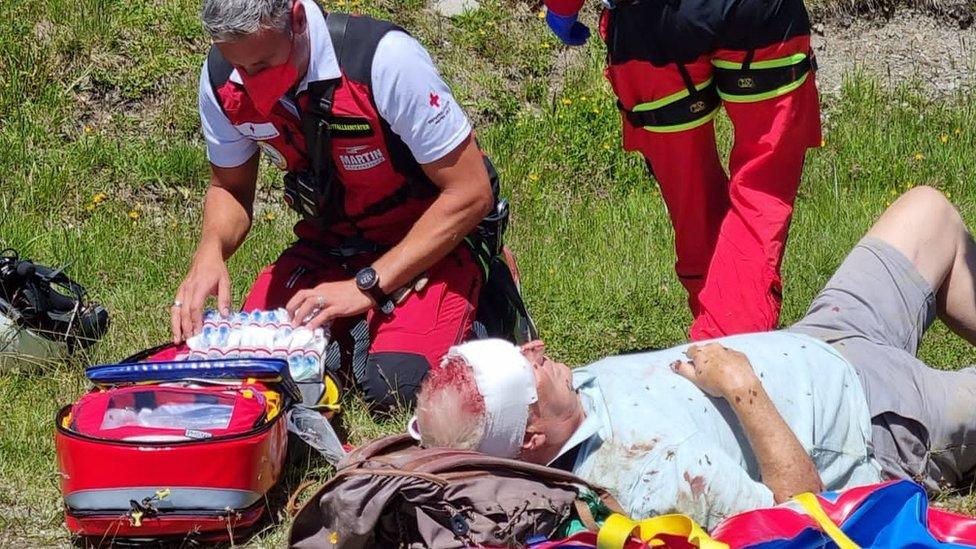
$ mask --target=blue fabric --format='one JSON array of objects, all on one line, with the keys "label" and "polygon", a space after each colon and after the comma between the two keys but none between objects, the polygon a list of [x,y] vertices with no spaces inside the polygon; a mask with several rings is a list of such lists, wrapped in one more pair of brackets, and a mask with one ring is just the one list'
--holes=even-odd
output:
[{"label": "blue fabric", "polygon": [[[849,538],[863,548],[944,548],[973,548],[971,545],[939,542],[929,531],[927,526],[928,500],[923,488],[909,480],[883,486],[867,496],[840,526]],[[836,547],[820,529],[808,529],[791,539],[785,539],[749,545],[746,549],[807,549]],[[822,498],[830,500],[835,494],[823,494]]]},{"label": "blue fabric", "polygon": [[547,11],[546,16],[546,22],[554,34],[564,43],[571,46],[579,46],[585,44],[590,35],[590,31],[588,27],[578,21],[578,14],[564,16],[556,14],[551,11]]},{"label": "blue fabric", "polygon": [[134,383],[151,381],[155,382],[176,381],[187,379],[238,379],[253,378],[261,380],[279,380],[285,390],[295,399],[301,401],[300,393],[291,378],[287,362],[281,359],[263,358],[246,358],[240,359],[196,360],[192,361],[129,363],[93,366],[86,369],[86,375],[94,384]]}]

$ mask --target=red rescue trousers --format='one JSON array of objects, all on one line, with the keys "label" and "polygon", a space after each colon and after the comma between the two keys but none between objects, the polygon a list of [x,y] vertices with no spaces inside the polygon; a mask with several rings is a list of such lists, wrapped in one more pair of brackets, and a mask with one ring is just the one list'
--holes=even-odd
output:
[{"label": "red rescue trousers", "polygon": [[[331,325],[331,333],[352,368],[355,379],[371,407],[382,409],[412,405],[415,394],[430,367],[439,363],[450,347],[468,338],[474,320],[483,274],[466,245],[461,245],[427,271],[429,282],[421,291],[412,292],[389,316],[373,309],[364,316],[338,319]],[[299,241],[259,274],[244,303],[243,310],[282,308],[297,291],[314,287],[322,283],[351,279],[358,270],[371,264],[377,257],[371,253],[345,258],[331,256],[313,245]]]},{"label": "red rescue trousers", "polygon": [[[694,341],[738,333],[766,331],[777,327],[781,304],[782,284],[780,270],[794,204],[807,148],[820,146],[821,136],[818,96],[812,70],[800,86],[783,94],[759,100],[739,102],[723,97],[723,105],[734,127],[734,142],[726,174],[718,155],[713,121],[680,131],[659,132],[632,125],[625,115],[623,121],[623,148],[642,153],[658,181],[675,231],[676,272],[687,293],[694,320],[689,333]],[[624,110],[680,93],[687,87],[676,63],[658,66],[641,59],[610,65],[605,72]],[[717,49],[683,65],[696,86],[705,83],[713,76],[713,59],[742,63],[747,51]],[[810,53],[810,35],[798,35],[787,40],[753,50],[752,63]],[[604,14],[603,29],[611,12]]]}]

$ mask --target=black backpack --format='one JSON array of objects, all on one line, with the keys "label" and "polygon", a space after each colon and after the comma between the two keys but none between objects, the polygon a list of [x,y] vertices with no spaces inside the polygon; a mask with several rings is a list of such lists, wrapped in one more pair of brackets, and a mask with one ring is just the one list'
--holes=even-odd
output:
[{"label": "black backpack", "polygon": [[84,288],[66,275],[63,269],[52,269],[19,257],[15,249],[0,250],[0,314],[5,315],[17,325],[53,342],[65,344],[69,353],[77,349],[89,347],[102,337],[108,328],[109,321],[108,312],[98,304],[89,302]]}]

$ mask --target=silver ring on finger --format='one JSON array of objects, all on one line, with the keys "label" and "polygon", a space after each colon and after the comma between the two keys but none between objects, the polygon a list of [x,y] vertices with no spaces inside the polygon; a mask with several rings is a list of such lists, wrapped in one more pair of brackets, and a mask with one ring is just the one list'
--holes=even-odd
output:
[{"label": "silver ring on finger", "polygon": [[318,295],[316,299],[317,306],[317,310],[320,310],[325,305],[325,301],[326,301],[324,296]]},{"label": "silver ring on finger", "polygon": [[172,304],[172,308],[181,308],[183,304],[182,301],[178,300],[174,300]]}]

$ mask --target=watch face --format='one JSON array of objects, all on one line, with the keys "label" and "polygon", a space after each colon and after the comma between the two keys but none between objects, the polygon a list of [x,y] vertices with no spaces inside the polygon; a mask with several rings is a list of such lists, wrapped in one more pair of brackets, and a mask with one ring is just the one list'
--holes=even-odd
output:
[{"label": "watch face", "polygon": [[376,284],[377,278],[375,270],[371,268],[366,268],[359,271],[356,276],[356,285],[362,290],[369,290]]}]

